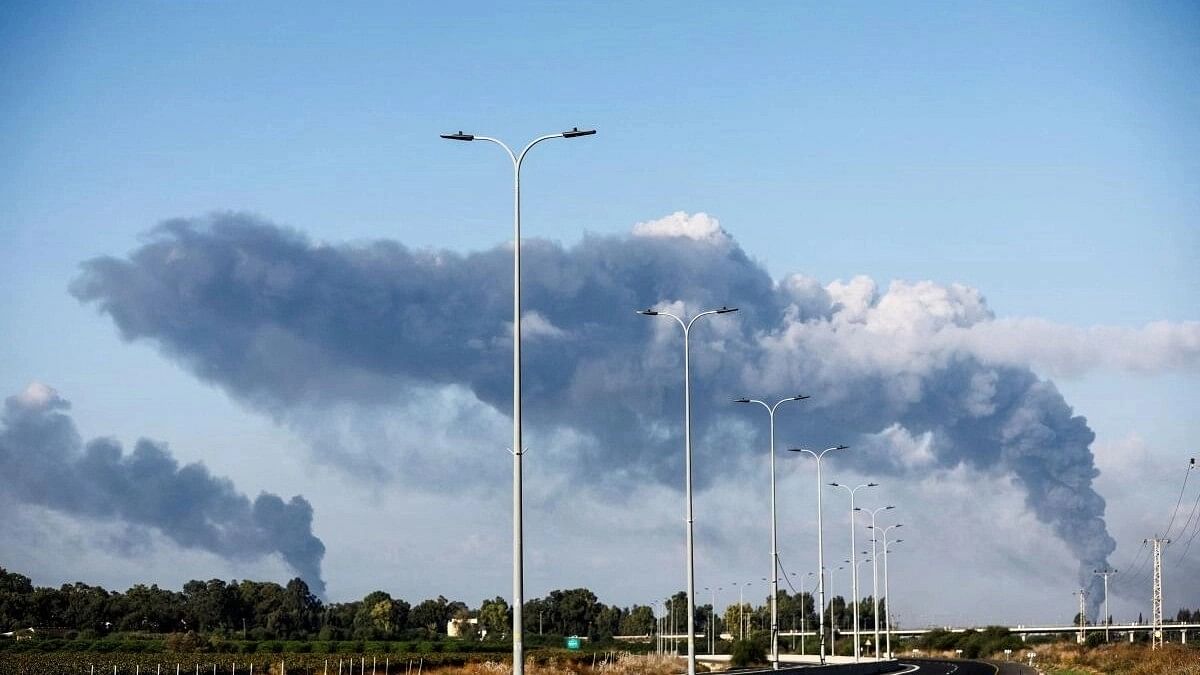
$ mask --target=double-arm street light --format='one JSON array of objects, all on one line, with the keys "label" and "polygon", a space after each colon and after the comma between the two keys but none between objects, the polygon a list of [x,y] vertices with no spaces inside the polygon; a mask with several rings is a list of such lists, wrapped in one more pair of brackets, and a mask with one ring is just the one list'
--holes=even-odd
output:
[{"label": "double-arm street light", "polygon": [[850,509],[851,559],[847,562],[851,563],[852,577],[852,595],[854,599],[853,615],[854,627],[854,653],[855,661],[858,662],[860,649],[859,610],[858,604],[859,594],[858,570],[855,537],[855,494],[859,489],[879,486],[873,482],[861,484],[853,488],[833,481],[830,486],[846,490],[850,498]]},{"label": "double-arm street light", "polygon": [[805,578],[814,576],[814,572],[809,572],[805,575],[801,576],[792,571],[791,576],[799,578],[800,588],[799,598],[801,613],[801,654],[806,655],[805,639],[806,625],[806,617],[807,613],[804,599],[805,595]]},{"label": "double-arm street light", "polygon": [[[892,604],[892,600],[889,592],[888,581],[888,561],[889,543],[887,539],[887,533],[892,529],[903,527],[903,524],[894,524],[882,529],[882,534],[884,545],[884,579],[885,585],[884,592],[885,604],[884,609],[886,640],[886,656],[891,659],[890,638],[891,631],[890,618],[890,611]],[[896,539],[892,544],[898,543],[903,540]]]},{"label": "double-arm street light", "polygon": [[1108,591],[1109,577],[1118,573],[1117,569],[1111,569],[1107,568],[1103,570],[1094,570],[1094,575],[1102,576],[1104,585],[1104,611],[1105,615],[1104,619],[1105,627],[1105,641],[1109,642],[1109,629],[1111,625],[1111,617],[1109,613],[1109,595]]},{"label": "double-arm street light", "polygon": [[875,656],[878,661],[880,654],[879,596],[878,591],[878,560],[877,539],[875,535],[875,521],[877,513],[887,510],[895,509],[893,505],[889,505],[871,510],[865,510],[861,508],[855,508],[856,511],[870,514],[871,524],[868,528],[872,530],[872,553],[871,551],[873,578],[872,594],[873,600]]},{"label": "double-arm street light", "polygon": [[834,572],[839,571],[846,568],[843,565],[829,570],[830,592],[830,615],[831,623],[830,622],[831,654],[836,655],[836,634],[838,626],[838,617],[834,606],[834,602],[836,598]]},{"label": "double-arm street light", "polygon": [[710,635],[708,649],[710,655],[715,654],[716,630],[715,615],[716,595],[716,591],[723,590],[722,587],[716,587],[715,589],[711,587],[705,587],[705,590],[709,590],[711,594],[710,618],[709,622],[710,628]]},{"label": "double-arm street light", "polygon": [[790,448],[789,451],[808,453],[816,459],[817,478],[818,543],[819,599],[820,651],[820,663],[825,664],[826,651],[824,631],[825,581],[825,570],[823,552],[823,527],[821,461],[825,454],[833,451],[846,449],[850,446],[839,445],[827,448],[819,452],[802,448]]},{"label": "double-arm street light", "polygon": [[744,605],[744,590],[751,585],[751,582],[732,582],[734,586],[738,586],[739,592],[738,617],[739,627],[739,640],[744,640],[745,636]]},{"label": "double-arm street light", "polygon": [[775,448],[775,413],[779,406],[786,402],[803,400],[810,397],[804,395],[797,395],[776,401],[773,405],[760,400],[745,398],[735,399],[734,403],[750,403],[759,404],[768,411],[770,427],[769,460],[770,484],[770,519],[772,582],[770,601],[771,617],[771,659],[773,669],[779,669],[778,641],[778,620],[777,607],[779,564],[777,541]]},{"label": "double-arm street light", "polygon": [[540,136],[529,143],[519,154],[515,154],[506,144],[495,138],[463,133],[441,134],[442,138],[459,141],[486,141],[498,145],[505,150],[512,162],[514,175],[513,312],[513,443],[511,451],[514,459],[513,488],[513,670],[514,675],[523,675],[523,631],[522,618],[523,600],[522,461],[521,370],[521,270],[520,262],[521,240],[520,230],[521,224],[520,174],[524,158],[531,148],[544,141],[556,138],[573,138],[596,134],[595,130],[581,130],[577,127],[568,131]]},{"label": "double-arm street light", "polygon": [[696,675],[696,660],[694,626],[694,600],[695,592],[694,569],[692,472],[690,378],[690,330],[694,323],[703,316],[736,312],[737,308],[723,307],[719,309],[703,311],[686,321],[671,313],[652,309],[641,310],[637,313],[647,316],[665,316],[674,319],[683,330],[684,340],[684,377],[685,407],[684,424],[685,448],[686,532],[686,539],[688,655],[688,675]]}]

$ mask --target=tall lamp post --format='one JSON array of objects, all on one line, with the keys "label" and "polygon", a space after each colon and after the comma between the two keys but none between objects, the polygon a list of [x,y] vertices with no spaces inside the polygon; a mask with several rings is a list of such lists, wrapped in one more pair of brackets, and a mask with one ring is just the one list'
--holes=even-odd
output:
[{"label": "tall lamp post", "polygon": [[637,313],[647,316],[665,316],[675,320],[683,330],[684,340],[684,367],[685,413],[684,417],[685,445],[686,526],[686,561],[687,577],[688,675],[696,675],[696,660],[694,632],[694,598],[695,594],[694,567],[692,473],[690,380],[690,330],[697,320],[705,316],[736,312],[737,308],[723,307],[719,309],[703,311],[686,321],[671,313],[652,309],[641,310]]},{"label": "tall lamp post", "polygon": [[735,403],[758,404],[767,410],[769,417],[770,440],[769,447],[770,495],[770,518],[772,582],[770,602],[771,612],[771,659],[773,669],[779,670],[777,597],[779,592],[778,581],[779,569],[777,539],[775,448],[775,413],[779,406],[786,402],[803,400],[810,397],[806,395],[797,395],[778,400],[773,405],[761,400],[745,398],[735,399]]},{"label": "tall lamp post", "polygon": [[715,595],[716,591],[723,589],[720,587],[715,588],[705,586],[705,590],[709,590],[711,594],[710,618],[709,622],[710,630],[710,636],[708,650],[710,655],[715,654],[716,631],[715,614],[715,603],[716,605]]},{"label": "tall lamp post", "polygon": [[815,575],[812,571],[803,576],[798,576],[796,572],[789,573],[794,577],[798,577],[800,585],[800,595],[799,599],[801,611],[801,654],[806,655],[805,639],[806,627],[806,617],[807,613],[805,605],[805,579]]},{"label": "tall lamp post", "polygon": [[829,570],[830,590],[830,616],[831,622],[830,627],[831,649],[831,654],[836,656],[836,634],[838,626],[838,617],[833,604],[836,598],[834,578],[834,572],[839,571],[846,568],[843,565]]},{"label": "tall lamp post", "polygon": [[823,554],[823,531],[821,461],[825,454],[833,451],[846,449],[850,446],[840,445],[827,448],[819,452],[802,448],[789,448],[793,452],[805,452],[815,457],[817,468],[818,546],[819,596],[819,615],[821,636],[820,641],[820,663],[824,665],[826,653],[824,630],[825,580],[825,570]]},{"label": "tall lamp post", "polygon": [[[854,563],[855,570],[855,574],[861,574],[861,565],[868,562],[873,562],[868,551],[863,551],[858,553],[863,556],[863,558]],[[856,638],[860,628],[858,614],[858,610],[859,598],[855,598],[855,624]],[[860,649],[857,640],[855,649],[856,653],[856,659],[858,658]]]},{"label": "tall lamp post", "polygon": [[1104,570],[1095,570],[1094,575],[1102,576],[1104,584],[1105,615],[1104,619],[1105,625],[1105,641],[1109,642],[1109,629],[1111,624],[1111,620],[1109,612],[1109,600],[1108,585],[1110,576],[1117,574],[1118,570],[1105,568]]},{"label": "tall lamp post", "polygon": [[878,555],[875,525],[876,514],[883,511],[894,509],[893,505],[890,505],[871,510],[865,510],[857,507],[854,511],[869,513],[871,518],[871,524],[868,528],[872,530],[872,550],[871,554],[873,578],[872,592],[873,596],[873,607],[875,654],[876,660],[880,659],[880,639],[878,577]]},{"label": "tall lamp post", "polygon": [[850,561],[852,573],[852,595],[854,599],[853,615],[854,627],[854,652],[855,662],[859,662],[860,642],[860,632],[859,609],[858,605],[859,591],[858,570],[855,537],[855,494],[859,489],[879,486],[874,481],[851,488],[833,481],[830,486],[846,490],[850,498],[850,512],[851,556]]},{"label": "tall lamp post", "polygon": [[[883,529],[882,533],[884,544],[884,577],[885,587],[884,592],[885,604],[884,608],[886,639],[886,653],[888,658],[891,658],[890,639],[890,609],[892,604],[888,586],[888,550],[887,532],[895,528],[903,527],[903,524],[894,524]],[[903,540],[896,540],[891,543],[898,543]]]},{"label": "tall lamp post", "polygon": [[521,238],[520,230],[521,222],[520,173],[524,158],[530,149],[539,143],[553,138],[575,138],[596,134],[595,130],[581,130],[577,127],[569,131],[540,136],[529,143],[516,155],[506,144],[495,138],[463,133],[441,134],[442,138],[459,141],[486,141],[498,145],[505,150],[512,162],[514,176],[513,313],[513,443],[511,451],[514,459],[513,475],[513,675],[523,675],[523,556],[522,438],[521,393],[521,268],[520,264]]}]

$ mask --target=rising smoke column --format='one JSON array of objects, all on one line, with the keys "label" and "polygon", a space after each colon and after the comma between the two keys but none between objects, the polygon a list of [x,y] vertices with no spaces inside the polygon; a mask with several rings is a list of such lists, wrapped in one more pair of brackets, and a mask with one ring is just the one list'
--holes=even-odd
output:
[{"label": "rising smoke column", "polygon": [[[632,310],[654,305],[688,312],[729,304],[742,310],[699,327],[692,363],[698,439],[716,433],[740,416],[727,403],[734,394],[814,393],[803,414],[781,420],[781,438],[803,438],[805,444],[848,442],[861,449],[845,460],[895,475],[964,465],[1019,484],[1030,510],[1067,544],[1079,560],[1082,583],[1093,585],[1092,568],[1103,567],[1115,545],[1104,524],[1104,500],[1094,491],[1093,433],[1050,383],[1034,375],[1029,361],[1084,363],[1107,356],[1076,331],[1040,324],[1037,342],[1015,342],[1013,324],[995,319],[979,291],[959,285],[895,282],[882,292],[866,277],[824,285],[798,274],[776,282],[711,217],[681,214],[636,226],[629,237],[586,237],[572,248],[538,240],[524,241],[525,421],[536,428],[568,430],[583,441],[571,449],[574,476],[615,486],[632,479],[677,484],[679,467],[680,353],[677,327],[636,316]],[[329,406],[383,407],[444,385],[460,386],[503,415],[510,406],[511,252],[503,247],[468,254],[407,248],[394,242],[326,246],[248,215],[220,215],[163,223],[127,258],[102,257],[86,262],[71,291],[112,318],[125,340],[151,340],[170,358],[254,408],[297,426]],[[1200,364],[1200,323],[1159,326],[1154,332],[1117,328],[1124,342],[1143,344],[1145,353],[1130,368]],[[400,457],[422,453],[420,420],[411,420],[415,436],[400,443],[365,443],[363,466],[377,477],[415,464]],[[888,442],[897,435],[928,438],[929,460],[918,467],[897,459]],[[761,447],[750,434],[728,446],[698,443],[697,467],[720,465],[723,454]],[[712,471],[696,473],[700,485],[712,480]]]},{"label": "rising smoke column", "polygon": [[212,475],[201,463],[180,466],[163,445],[142,438],[128,455],[113,439],[98,438],[83,444],[66,410],[71,406],[50,387],[35,382],[22,392],[6,398],[0,428],[0,488],[17,500],[77,516],[153,528],[181,546],[206,550],[231,559],[251,559],[278,553],[319,596],[325,592],[320,570],[325,547],[311,531],[312,507],[299,495],[286,502],[274,494],[262,493],[253,501],[236,490],[230,480]]}]

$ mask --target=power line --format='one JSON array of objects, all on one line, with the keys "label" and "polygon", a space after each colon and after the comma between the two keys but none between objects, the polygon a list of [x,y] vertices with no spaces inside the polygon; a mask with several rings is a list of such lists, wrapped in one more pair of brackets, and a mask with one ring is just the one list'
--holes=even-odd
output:
[{"label": "power line", "polygon": [[1192,458],[1185,473],[1180,492],[1175,509],[1172,514],[1167,527],[1164,532],[1164,537],[1169,537],[1185,493],[1188,480],[1191,472],[1195,467],[1195,459]]}]

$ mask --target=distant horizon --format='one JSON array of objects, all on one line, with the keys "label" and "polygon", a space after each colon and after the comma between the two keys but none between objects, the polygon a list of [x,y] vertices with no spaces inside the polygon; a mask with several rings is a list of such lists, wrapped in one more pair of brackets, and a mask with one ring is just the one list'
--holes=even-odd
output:
[{"label": "distant horizon", "polygon": [[[812,463],[786,447],[850,445],[824,465],[824,481],[880,484],[857,495],[859,507],[897,506],[885,523],[905,525],[889,563],[896,618],[925,625],[1042,623],[1075,613],[1081,587],[1094,613],[1103,593],[1094,569],[1111,568],[1111,614],[1122,619],[1150,613],[1149,536],[1163,535],[1165,605],[1200,608],[1200,487],[1187,461],[1199,454],[1200,298],[1200,126],[1200,7],[1188,3],[1100,6],[1078,3],[898,7],[692,4],[572,6],[365,6],[356,11],[316,4],[59,6],[20,1],[0,7],[0,242],[0,329],[9,357],[0,361],[0,565],[28,571],[40,586],[82,579],[111,589],[141,579],[168,589],[195,577],[303,580],[325,598],[360,598],[380,586],[401,597],[451,587],[469,598],[511,597],[511,166],[499,147],[439,139],[459,129],[515,144],[578,126],[598,134],[538,145],[522,172],[526,597],[583,586],[623,607],[684,585],[681,337],[675,327],[634,314],[645,307],[691,312],[729,304],[740,311],[697,325],[692,348],[697,603],[737,601],[734,581],[762,591],[770,555],[766,412],[729,400],[810,394],[777,417],[779,551],[784,572],[801,578],[817,569],[816,490],[824,489],[824,548],[834,590],[847,589],[851,518],[845,493],[816,486]],[[858,554],[870,533],[855,520]]]}]

